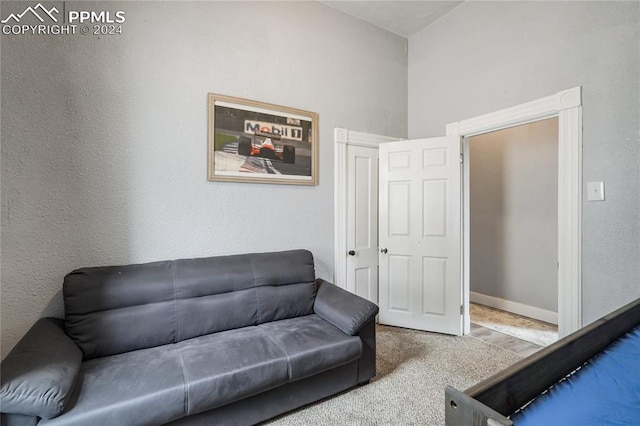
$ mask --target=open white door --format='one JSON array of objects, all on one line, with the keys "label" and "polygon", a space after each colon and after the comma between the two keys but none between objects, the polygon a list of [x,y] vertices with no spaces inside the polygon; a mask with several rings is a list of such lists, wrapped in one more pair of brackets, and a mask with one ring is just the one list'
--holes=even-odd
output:
[{"label": "open white door", "polygon": [[384,143],[380,145],[379,190],[379,241],[380,245],[379,264],[380,270],[379,285],[380,323],[384,324],[456,335],[462,335],[461,228],[461,189],[460,138],[456,136]]}]

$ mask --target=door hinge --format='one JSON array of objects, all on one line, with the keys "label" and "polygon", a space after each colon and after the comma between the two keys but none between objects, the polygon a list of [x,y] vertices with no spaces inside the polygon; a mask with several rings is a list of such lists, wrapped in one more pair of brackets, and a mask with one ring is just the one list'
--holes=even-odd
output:
[{"label": "door hinge", "polygon": [[463,315],[464,313],[464,305],[460,305],[460,315]]},{"label": "door hinge", "polygon": [[460,153],[460,158],[459,156],[460,160],[460,163],[463,163],[464,156],[463,153]]}]

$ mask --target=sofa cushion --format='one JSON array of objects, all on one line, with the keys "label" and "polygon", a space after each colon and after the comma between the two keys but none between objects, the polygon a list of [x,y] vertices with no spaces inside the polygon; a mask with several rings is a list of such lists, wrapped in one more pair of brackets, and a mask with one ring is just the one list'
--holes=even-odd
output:
[{"label": "sofa cushion", "polygon": [[82,365],[74,392],[64,412],[58,417],[39,422],[40,426],[69,425],[142,425],[163,424],[184,416],[185,408],[185,388],[180,357],[175,344],[84,361]]},{"label": "sofa cushion", "polygon": [[63,290],[67,333],[81,347],[85,360],[177,342],[204,335],[312,313],[316,291],[313,255],[304,249],[283,252],[261,253],[159,262],[143,264],[79,269],[66,275]]},{"label": "sofa cushion", "polygon": [[313,313],[313,307],[316,291],[313,255],[307,250],[293,250],[283,252],[263,253],[180,260],[175,261],[176,321],[176,340],[180,341],[207,334]]},{"label": "sofa cushion", "polygon": [[185,376],[187,390],[186,405],[187,414],[193,414],[212,409],[279,386],[288,382],[288,366],[285,354],[265,335],[257,327],[248,327],[240,330],[231,330],[197,338],[182,342],[180,350]]},{"label": "sofa cushion", "polygon": [[239,328],[257,324],[256,296],[254,286],[254,275],[249,259],[246,255],[176,260],[174,273],[176,297],[176,329],[177,335],[176,342],[220,331]]},{"label": "sofa cushion", "polygon": [[289,252],[277,253],[264,253],[259,256],[252,256],[252,267],[254,274],[257,302],[258,324],[312,314],[316,293],[314,262],[311,253],[305,250],[294,250]]},{"label": "sofa cushion", "polygon": [[67,333],[81,349],[85,359],[89,359],[167,344],[175,341],[175,310],[173,272],[173,262],[166,261],[137,265],[85,268],[73,271],[65,277],[63,291],[65,310],[65,325]]},{"label": "sofa cushion", "polygon": [[362,354],[362,343],[359,337],[347,335],[315,314],[302,317],[262,324],[258,327],[275,342],[287,356],[289,364],[289,381],[295,381],[319,373],[350,362],[359,358]]},{"label": "sofa cushion", "polygon": [[230,403],[279,386],[289,381],[287,357],[277,345],[257,327],[248,327],[203,336],[178,343],[85,361],[78,376],[78,382],[65,411],[59,417],[41,421],[40,425],[50,426],[88,424],[97,425],[142,425],[161,424]]}]

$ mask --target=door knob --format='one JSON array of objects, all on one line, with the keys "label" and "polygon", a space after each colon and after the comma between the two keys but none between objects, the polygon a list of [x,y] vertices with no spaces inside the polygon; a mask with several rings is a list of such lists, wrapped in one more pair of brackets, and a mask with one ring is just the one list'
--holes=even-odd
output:
[{"label": "door knob", "polygon": [[354,250],[350,250],[348,253],[348,255],[353,256],[355,256],[356,252]]},{"label": "door knob", "polygon": [[380,250],[382,254],[386,254],[388,252],[387,248],[383,248]]}]

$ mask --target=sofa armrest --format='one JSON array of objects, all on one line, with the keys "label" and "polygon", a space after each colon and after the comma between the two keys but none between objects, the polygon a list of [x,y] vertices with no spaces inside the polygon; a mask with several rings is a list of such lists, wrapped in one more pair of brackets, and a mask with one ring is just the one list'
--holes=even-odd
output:
[{"label": "sofa armrest", "polygon": [[317,279],[316,284],[318,288],[314,308],[316,314],[348,335],[356,335],[362,327],[374,318],[379,309],[377,305],[365,299],[360,297],[321,279]]},{"label": "sofa armrest", "polygon": [[0,406],[3,412],[34,416],[49,419],[61,414],[72,391],[82,362],[82,352],[64,332],[63,320],[52,318],[39,319],[0,364]]}]

